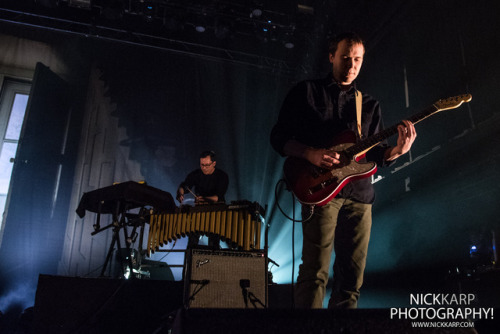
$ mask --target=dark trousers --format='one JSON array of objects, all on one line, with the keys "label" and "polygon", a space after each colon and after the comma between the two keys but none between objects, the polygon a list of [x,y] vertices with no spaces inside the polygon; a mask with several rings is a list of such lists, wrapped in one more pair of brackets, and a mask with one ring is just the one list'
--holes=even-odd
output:
[{"label": "dark trousers", "polygon": [[[332,250],[335,250],[335,260],[333,268],[334,273],[332,293],[329,301],[328,308],[338,307],[347,308],[356,308],[362,284],[372,223],[371,214],[372,205],[355,202],[351,200],[340,198],[335,198],[326,205],[315,209],[313,217],[308,221],[302,224],[303,238],[302,263],[299,268],[295,296],[295,303],[298,308],[322,308],[329,276],[329,269]],[[302,208],[305,216],[308,212],[307,208]]]}]

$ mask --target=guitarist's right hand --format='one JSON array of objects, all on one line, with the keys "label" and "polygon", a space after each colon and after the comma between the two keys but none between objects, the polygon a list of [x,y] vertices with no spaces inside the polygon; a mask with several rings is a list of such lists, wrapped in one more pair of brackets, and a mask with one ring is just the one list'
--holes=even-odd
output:
[{"label": "guitarist's right hand", "polygon": [[314,165],[318,167],[325,168],[330,168],[335,164],[339,164],[340,154],[334,151],[329,149],[307,148],[304,152],[304,158]]},{"label": "guitarist's right hand", "polygon": [[330,168],[335,164],[339,164],[340,154],[330,149],[316,148],[311,147],[303,144],[293,139],[285,143],[283,150],[285,155],[297,157],[302,158],[308,160],[312,164],[318,167],[325,168]]}]

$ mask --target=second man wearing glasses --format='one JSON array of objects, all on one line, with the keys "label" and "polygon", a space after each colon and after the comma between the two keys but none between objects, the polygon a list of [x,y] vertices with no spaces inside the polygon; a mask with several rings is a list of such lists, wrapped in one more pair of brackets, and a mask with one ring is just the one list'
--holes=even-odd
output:
[{"label": "second man wearing glasses", "polygon": [[[176,198],[182,205],[185,193],[190,193],[194,196],[196,205],[202,204],[221,203],[225,202],[225,196],[228,186],[228,175],[220,169],[216,169],[216,157],[214,151],[205,151],[200,154],[200,168],[195,170],[188,174],[185,180],[178,186]],[[220,236],[208,236],[208,247],[215,249],[220,249]],[[190,235],[187,248],[192,248],[199,244],[199,236]]]},{"label": "second man wearing glasses", "polygon": [[200,154],[200,168],[195,170],[188,174],[185,180],[179,185],[176,198],[181,204],[184,200],[184,195],[189,192],[195,197],[195,204],[205,204],[209,203],[226,202],[224,197],[228,187],[228,175],[220,169],[216,169],[216,157],[214,151],[205,151]]}]

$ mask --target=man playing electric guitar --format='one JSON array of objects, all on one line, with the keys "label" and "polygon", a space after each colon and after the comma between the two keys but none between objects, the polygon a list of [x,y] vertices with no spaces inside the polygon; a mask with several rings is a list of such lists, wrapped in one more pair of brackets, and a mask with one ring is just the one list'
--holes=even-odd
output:
[{"label": "man playing electric guitar", "polygon": [[[329,43],[329,60],[332,65],[332,72],[327,78],[301,82],[290,91],[283,103],[277,122],[271,131],[271,143],[274,149],[284,156],[299,158],[316,168],[327,169],[343,164],[344,157],[337,151],[330,149],[335,143],[335,137],[347,130],[354,132],[358,139],[374,135],[383,129],[383,125],[379,103],[371,97],[364,94],[356,103],[356,95],[362,96],[354,82],[360,71],[365,51],[363,41],[355,33],[346,33],[338,36]],[[372,220],[371,215],[372,204],[374,200],[374,190],[369,178],[361,178],[345,184],[334,198],[328,198],[327,202],[315,206],[311,219],[302,224],[303,238],[302,262],[300,266],[295,294],[295,305],[300,308],[322,308],[328,279],[330,258],[334,248],[336,256],[334,266],[334,284],[328,307],[356,308],[363,279]],[[383,167],[409,151],[416,137],[415,129],[411,121],[404,121],[397,127],[399,135],[396,146],[390,147],[383,141],[368,151],[362,161],[372,161]],[[303,208],[303,216],[307,216],[310,211],[305,204]],[[358,112],[361,119],[358,125]]]}]

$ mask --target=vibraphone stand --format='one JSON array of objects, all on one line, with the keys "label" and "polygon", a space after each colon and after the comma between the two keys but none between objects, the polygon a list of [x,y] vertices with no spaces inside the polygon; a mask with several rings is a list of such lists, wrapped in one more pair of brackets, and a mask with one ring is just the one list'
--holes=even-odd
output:
[{"label": "vibraphone stand", "polygon": [[[93,226],[95,231],[90,234],[94,235],[109,228],[113,228],[113,239],[107,254],[101,273],[103,277],[111,257],[115,246],[117,244],[119,252],[118,256],[122,269],[123,274],[125,274],[124,263],[119,237],[120,229],[124,230],[125,243],[129,258],[128,265],[133,273],[133,265],[131,249],[131,245],[135,240],[137,236],[136,228],[141,227],[141,235],[138,258],[138,263],[140,263],[143,253],[142,248],[145,220],[145,216],[149,213],[146,207],[152,207],[165,212],[175,212],[176,207],[172,195],[169,193],[153,187],[149,186],[143,182],[126,181],[84,193],[76,210],[79,217],[83,219],[86,211],[97,213],[97,221]],[[112,223],[105,227],[100,227],[100,214],[112,214]],[[127,214],[128,210],[136,209],[140,208],[139,214]],[[127,226],[134,226],[131,236],[127,232]]]},{"label": "vibraphone stand", "polygon": [[102,268],[100,276],[103,277],[111,258],[116,244],[117,246],[117,252],[120,265],[123,276],[125,277],[124,259],[121,250],[121,246],[119,234],[121,228],[123,231],[126,249],[128,256],[128,264],[131,273],[130,277],[136,278],[133,272],[133,264],[130,245],[135,239],[135,234],[136,226],[130,237],[127,231],[127,224],[126,220],[128,208],[126,204],[124,204],[120,201],[116,201],[115,211],[112,214],[112,222],[108,225],[102,228],[100,226],[100,213],[98,213],[97,221],[94,225],[94,231],[90,235],[94,235],[110,228],[113,228],[113,234],[112,241],[108,250],[105,261]]}]

